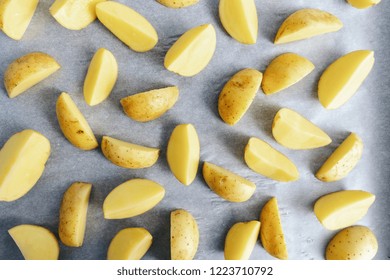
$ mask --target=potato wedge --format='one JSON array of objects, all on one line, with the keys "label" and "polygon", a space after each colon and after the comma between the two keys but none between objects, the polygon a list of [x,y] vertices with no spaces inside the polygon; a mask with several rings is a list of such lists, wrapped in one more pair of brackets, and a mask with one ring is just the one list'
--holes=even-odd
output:
[{"label": "potato wedge", "polygon": [[13,201],[20,198],[33,188],[43,173],[47,161],[50,155],[51,149],[49,140],[44,136],[36,131],[28,129],[15,134],[9,138],[0,151],[0,201]]},{"label": "potato wedge", "polygon": [[103,205],[104,219],[121,219],[128,218],[140,215],[148,211],[157,205],[163,198],[165,194],[165,189],[160,185],[150,180],[144,179],[132,179],[114,188],[107,196],[104,201]]},{"label": "potato wedge", "polygon": [[25,260],[58,260],[60,250],[58,242],[54,234],[47,229],[43,227],[34,225],[23,224],[12,228],[8,231],[12,238],[15,242],[22,254]]},{"label": "potato wedge", "polygon": [[256,6],[254,0],[220,0],[219,5],[219,16],[223,26],[229,35],[238,41],[244,44],[254,44],[257,42],[258,30],[258,19]]},{"label": "potato wedge", "polygon": [[45,79],[60,69],[60,66],[54,58],[47,54],[39,52],[34,52],[25,55],[17,59],[10,64],[6,70],[4,74],[4,84],[9,97],[13,98],[19,95]]},{"label": "potato wedge", "polygon": [[101,145],[102,151],[105,157],[113,163],[118,166],[125,168],[135,169],[140,168],[146,168],[150,167],[156,163],[158,159],[160,150],[155,148],[151,148],[138,145],[126,142],[107,136],[103,136]]},{"label": "potato wedge", "polygon": [[359,9],[364,9],[372,7],[378,4],[382,1],[380,0],[347,0],[348,3],[352,6]]},{"label": "potato wedge", "polygon": [[127,116],[137,121],[142,122],[146,122],[157,119],[164,114],[170,109],[172,108],[177,101],[179,96],[179,89],[175,86],[148,91],[140,93],[126,97],[120,100],[123,109]]},{"label": "potato wedge", "polygon": [[190,77],[199,73],[208,65],[214,54],[216,46],[216,33],[212,24],[205,24],[193,28],[184,33],[171,47],[166,54],[164,61],[165,68],[172,72],[176,73],[182,76]]},{"label": "potato wedge", "polygon": [[200,1],[198,0],[158,0],[156,1],[163,5],[170,8],[182,8],[190,6],[198,3]]},{"label": "potato wedge", "polygon": [[322,74],[318,84],[318,97],[321,104],[327,109],[337,109],[348,101],[358,90],[373,68],[375,60],[373,51],[367,50],[359,50],[347,54],[334,61]]},{"label": "potato wedge", "polygon": [[199,232],[197,223],[193,216],[187,211],[182,209],[171,211],[170,220],[170,238],[171,260],[192,260],[194,257],[197,251],[199,243]]},{"label": "potato wedge", "polygon": [[65,246],[76,247],[81,247],[83,244],[86,226],[87,214],[89,199],[92,187],[92,184],[88,183],[80,182],[76,182],[71,185],[66,191],[63,196],[62,202],[60,207],[59,222],[59,235],[60,239]]},{"label": "potato wedge", "polygon": [[302,9],[295,12],[289,16],[287,18],[282,24],[279,29],[276,35],[274,42],[275,44],[279,44],[291,42],[309,38],[315,36],[340,30],[343,26],[343,23],[335,16],[325,11],[317,9],[309,9]]},{"label": "potato wedge", "polygon": [[153,237],[146,229],[142,228],[126,228],[119,231],[112,240],[109,246],[107,254],[107,260],[140,260],[146,253],[149,249],[152,244]]},{"label": "potato wedge", "polygon": [[347,176],[355,167],[359,161],[362,155],[363,149],[363,145],[362,141],[358,135],[352,132],[340,145],[330,156],[316,173],[316,177],[320,180],[326,182],[331,182],[340,180]]},{"label": "potato wedge", "polygon": [[71,144],[80,149],[85,150],[90,150],[94,149],[98,147],[98,143],[94,135],[92,130],[84,117],[68,93],[63,92],[59,97],[56,104],[56,112],[59,125],[64,135]]},{"label": "potato wedge", "polygon": [[254,193],[256,189],[256,185],[252,182],[223,168],[205,161],[203,168],[203,176],[207,185],[218,195],[223,198],[229,201],[234,202],[242,202],[246,201],[251,198]]},{"label": "potato wedge", "polygon": [[262,73],[254,69],[247,68],[249,69],[244,69],[238,72],[226,83],[219,96],[218,105],[218,111],[220,116],[226,124],[232,125],[236,124],[244,115],[252,103],[258,91],[263,77]]}]

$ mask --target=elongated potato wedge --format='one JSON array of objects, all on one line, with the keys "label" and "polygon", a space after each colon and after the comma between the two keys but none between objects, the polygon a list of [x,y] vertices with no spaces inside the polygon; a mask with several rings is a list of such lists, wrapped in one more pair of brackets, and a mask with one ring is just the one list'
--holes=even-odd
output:
[{"label": "elongated potato wedge", "polygon": [[25,195],[37,182],[43,173],[47,161],[50,155],[51,149],[49,140],[44,136],[36,131],[28,129],[15,134],[9,138],[0,151],[0,201],[13,201],[18,199]]},{"label": "elongated potato wedge", "polygon": [[83,150],[90,150],[94,149],[98,147],[98,143],[94,135],[92,130],[84,117],[68,93],[63,92],[59,97],[56,104],[56,112],[59,125],[64,135],[72,145]]},{"label": "elongated potato wedge", "polygon": [[190,6],[198,3],[200,1],[198,0],[158,0],[156,1],[163,5],[170,8],[182,8]]},{"label": "elongated potato wedge", "polygon": [[132,179],[118,186],[111,191],[105,199],[103,205],[103,210],[105,219],[122,219],[137,216],[142,214],[156,206],[163,198],[165,194],[165,189],[160,185],[150,180],[144,179]]},{"label": "elongated potato wedge", "polygon": [[335,32],[339,30],[343,27],[343,23],[335,16],[325,11],[317,9],[312,9],[302,9],[295,12],[289,16],[287,18],[282,24],[279,29],[276,35],[274,42],[276,44],[286,43],[296,41],[331,32]]},{"label": "elongated potato wedge", "polygon": [[6,70],[4,74],[4,84],[7,92],[10,98],[14,98],[50,76],[60,68],[60,66],[54,58],[47,54],[39,52],[34,52],[25,55],[17,59],[10,64]]},{"label": "elongated potato wedge", "polygon": [[220,116],[226,124],[232,125],[236,124],[244,115],[252,103],[258,91],[263,77],[262,73],[254,69],[247,68],[249,69],[244,69],[238,72],[226,83],[219,96],[218,105],[218,111]]},{"label": "elongated potato wedge", "polygon": [[359,9],[364,9],[372,7],[380,3],[382,1],[380,0],[347,0],[348,3],[352,6]]},{"label": "elongated potato wedge", "polygon": [[363,145],[362,141],[357,134],[351,133],[340,145],[330,156],[316,173],[316,177],[320,180],[326,182],[331,182],[340,180],[347,176],[355,167],[359,161],[362,155],[363,149]]},{"label": "elongated potato wedge", "polygon": [[149,249],[152,244],[153,237],[146,229],[142,228],[126,228],[119,231],[112,240],[109,246],[107,254],[107,260],[140,260],[146,253]]},{"label": "elongated potato wedge", "polygon": [[190,77],[199,73],[208,65],[214,54],[216,46],[216,33],[212,24],[205,24],[193,28],[184,33],[172,46],[167,53],[164,60],[164,65],[168,70],[183,76]]}]

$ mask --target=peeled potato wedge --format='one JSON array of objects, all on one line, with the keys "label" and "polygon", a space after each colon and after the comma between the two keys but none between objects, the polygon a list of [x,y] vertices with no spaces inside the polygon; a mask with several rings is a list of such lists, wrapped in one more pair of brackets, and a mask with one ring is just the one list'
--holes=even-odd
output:
[{"label": "peeled potato wedge", "polygon": [[218,105],[218,111],[220,116],[226,124],[232,125],[236,124],[244,115],[252,103],[259,89],[263,77],[262,73],[254,69],[247,68],[249,69],[244,69],[238,72],[226,83],[219,96]]},{"label": "peeled potato wedge", "polygon": [[364,9],[372,7],[378,4],[382,1],[380,0],[347,0],[348,3],[352,6],[359,9]]},{"label": "peeled potato wedge", "polygon": [[258,19],[256,6],[254,0],[220,0],[219,5],[219,16],[223,26],[230,36],[240,42],[244,44],[255,44],[257,40],[258,32]]},{"label": "peeled potato wedge", "polygon": [[163,5],[170,8],[182,8],[190,6],[198,3],[200,1],[198,0],[158,0],[156,1]]},{"label": "peeled potato wedge", "polygon": [[8,231],[12,238],[15,242],[22,254],[25,260],[58,260],[60,250],[58,242],[54,234],[47,229],[43,227],[34,225],[23,224],[12,228]]},{"label": "peeled potato wedge", "polygon": [[154,120],[160,117],[173,107],[177,101],[179,96],[179,89],[175,86],[148,91],[140,93],[126,97],[120,100],[123,109],[127,116],[137,121],[142,122],[146,122]]},{"label": "peeled potato wedge", "polygon": [[367,50],[359,50],[346,54],[335,61],[322,73],[318,86],[318,97],[321,104],[327,109],[337,109],[348,101],[358,90],[373,68],[375,60],[373,51]]},{"label": "peeled potato wedge", "polygon": [[212,24],[205,24],[193,28],[184,33],[171,47],[166,54],[164,61],[165,68],[172,72],[176,73],[182,76],[190,77],[199,73],[208,65],[214,54],[216,46],[216,33]]},{"label": "peeled potato wedge", "polygon": [[302,9],[295,12],[289,16],[287,18],[282,24],[279,29],[276,35],[274,42],[275,44],[279,44],[291,42],[309,38],[315,36],[340,30],[343,26],[343,23],[335,16],[325,11],[317,9],[309,9]]},{"label": "peeled potato wedge", "polygon": [[34,52],[25,55],[17,59],[10,64],[6,70],[4,74],[4,84],[7,92],[10,98],[14,98],[40,82],[47,78],[55,72],[60,69],[60,66],[54,58],[47,54],[39,52]]},{"label": "peeled potato wedge", "polygon": [[99,21],[119,39],[131,49],[137,52],[145,52],[154,48],[158,41],[158,35],[156,31],[149,21],[137,12],[129,7],[118,2],[112,1],[104,1],[96,5],[96,13]]}]

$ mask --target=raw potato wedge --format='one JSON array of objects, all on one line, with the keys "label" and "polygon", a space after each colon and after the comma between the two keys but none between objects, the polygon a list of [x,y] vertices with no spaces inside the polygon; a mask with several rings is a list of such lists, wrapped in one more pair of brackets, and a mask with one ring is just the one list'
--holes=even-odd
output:
[{"label": "raw potato wedge", "polygon": [[374,258],[378,250],[378,243],[376,238],[374,234],[368,227],[362,226],[352,226],[342,230],[336,234],[328,244],[326,251],[326,260],[370,260]]},{"label": "raw potato wedge", "polygon": [[296,167],[292,161],[291,161],[284,155],[275,149],[265,142],[255,137],[251,137],[248,142],[245,148],[244,155],[244,159],[247,165],[255,172],[272,179],[283,182],[296,181],[299,177],[299,173]]},{"label": "raw potato wedge", "polygon": [[132,179],[118,186],[111,191],[105,199],[103,205],[104,219],[121,219],[128,218],[140,215],[148,211],[157,205],[163,198],[165,194],[165,189],[160,185],[150,180],[144,179]]},{"label": "raw potato wedge", "polygon": [[54,234],[47,229],[43,227],[34,225],[23,224],[12,228],[8,231],[12,238],[15,242],[22,254],[25,260],[58,260],[60,250],[58,242]]},{"label": "raw potato wedge", "polygon": [[4,74],[4,84],[7,92],[10,98],[14,98],[45,79],[60,69],[60,66],[54,58],[47,54],[39,52],[34,52],[25,55],[17,59],[10,64],[6,70]]},{"label": "raw potato wedge", "polygon": [[140,260],[146,253],[149,249],[152,244],[153,237],[146,229],[142,228],[126,228],[119,231],[112,240],[109,246],[107,254],[107,260]]},{"label": "raw potato wedge", "polygon": [[312,149],[325,146],[331,143],[331,138],[327,134],[314,124],[296,112],[287,108],[283,108],[278,111],[274,118],[272,126],[272,133],[276,141],[280,144],[288,148],[297,150],[300,149]]},{"label": "raw potato wedge", "polygon": [[229,230],[225,240],[224,252],[224,256],[225,260],[248,260],[254,248],[259,237],[260,227],[260,221],[251,221],[249,222],[242,222],[234,224]]},{"label": "raw potato wedge", "polygon": [[276,44],[286,43],[296,41],[331,32],[335,32],[339,30],[343,27],[343,23],[335,16],[325,11],[317,9],[309,9],[302,9],[295,12],[289,16],[287,18],[282,24],[279,29],[276,35],[274,42]]},{"label": "raw potato wedge", "polygon": [[117,2],[111,1],[104,1],[96,5],[96,14],[101,23],[115,35],[119,39],[131,49],[137,52],[145,52],[154,48],[158,41],[158,35],[156,31],[149,21],[137,12],[127,6]]},{"label": "raw potato wedge", "polygon": [[199,232],[197,223],[193,216],[187,211],[182,209],[171,211],[170,220],[170,240],[171,260],[192,260],[194,257],[197,251],[199,243]]},{"label": "raw potato wedge", "polygon": [[234,202],[242,202],[246,201],[251,198],[254,193],[256,189],[256,185],[252,182],[223,168],[205,161],[203,168],[203,176],[207,185],[218,195],[223,198],[229,201]]},{"label": "raw potato wedge", "polygon": [[190,77],[199,73],[208,65],[214,54],[216,46],[216,33],[212,24],[205,24],[191,29],[184,33],[172,46],[167,53],[164,60],[164,66],[170,71],[178,74],[182,76]]},{"label": "raw potato wedge", "polygon": [[90,194],[92,188],[92,184],[88,183],[80,182],[76,182],[71,185],[64,194],[63,197],[60,209],[59,220],[59,235],[60,239],[65,246],[76,247],[81,247],[83,243],[85,233],[88,207]]},{"label": "raw potato wedge", "polygon": [[28,27],[37,7],[39,0],[28,0],[30,1],[22,0],[0,0],[0,28],[6,35],[15,40],[20,40],[23,36]]},{"label": "raw potato wedge", "polygon": [[98,147],[98,143],[94,135],[92,130],[84,117],[74,102],[71,98],[69,94],[63,92],[59,97],[56,104],[56,112],[59,125],[64,135],[71,144],[78,148],[85,150],[90,150],[94,149]]},{"label": "raw potato wedge", "polygon": [[238,41],[244,44],[255,44],[257,40],[258,32],[258,18],[256,6],[254,0],[220,0],[219,5],[219,16],[223,26],[229,35]]},{"label": "raw potato wedge", "polygon": [[55,18],[56,21],[64,27],[71,30],[80,30],[86,27],[96,19],[96,13],[95,8],[97,4],[107,0],[56,0],[51,6],[49,10],[51,15]]},{"label": "raw potato wedge", "polygon": [[262,82],[262,89],[265,94],[271,94],[276,93],[285,89],[293,85],[301,80],[313,71],[315,67],[312,62],[305,58],[297,54],[293,53],[286,53],[277,57],[269,64],[264,73],[264,76]]},{"label": "raw potato wedge", "polygon": [[261,227],[260,228],[260,236],[262,244],[265,250],[271,255],[277,258],[282,259],[288,259],[288,253],[281,222],[278,206],[277,200],[274,196],[264,205],[261,211],[260,218]]},{"label": "raw potato wedge", "polygon": [[170,8],[182,8],[190,6],[198,3],[200,1],[198,0],[158,0],[156,1],[163,5]]},{"label": "raw potato wedge", "polygon": [[123,109],[127,116],[137,121],[142,122],[146,122],[154,120],[161,116],[174,106],[178,99],[179,95],[179,89],[175,86],[173,86],[140,93],[126,97],[120,100]]},{"label": "raw potato wedge", "polygon": [[135,169],[140,168],[145,168],[150,167],[155,164],[158,159],[160,150],[155,148],[151,148],[138,145],[126,142],[107,136],[103,136],[101,145],[102,151],[105,157],[113,163],[118,166],[125,168]]},{"label": "raw potato wedge", "polygon": [[200,145],[198,136],[195,127],[191,124],[182,124],[175,127],[170,137],[167,148],[167,158],[168,164],[174,176],[183,184],[187,186],[191,184],[194,180],[196,176],[198,168],[200,155]]},{"label": "raw potato wedge", "polygon": [[238,72],[226,83],[219,96],[218,105],[218,111],[220,116],[226,124],[232,125],[236,124],[244,115],[252,103],[259,89],[263,77],[262,73],[254,69],[247,68],[249,69],[244,69]]},{"label": "raw potato wedge", "polygon": [[340,180],[347,176],[355,167],[359,161],[362,155],[363,149],[363,145],[362,141],[357,134],[351,133],[340,145],[330,156],[316,173],[316,177],[320,180],[326,182],[331,182]]},{"label": "raw potato wedge", "polygon": [[337,109],[348,101],[358,90],[373,68],[375,60],[373,51],[367,50],[359,50],[347,54],[334,61],[323,73],[319,81],[318,88],[318,97],[321,104],[327,109]]},{"label": "raw potato wedge", "polygon": [[314,207],[314,212],[317,218],[326,229],[335,230],[351,226],[365,216],[368,210],[375,200],[375,195],[365,191],[355,190],[346,190],[332,193],[323,196],[316,201]]},{"label": "raw potato wedge", "polygon": [[364,9],[372,7],[378,4],[382,0],[347,0],[348,3],[352,6],[359,9]]}]

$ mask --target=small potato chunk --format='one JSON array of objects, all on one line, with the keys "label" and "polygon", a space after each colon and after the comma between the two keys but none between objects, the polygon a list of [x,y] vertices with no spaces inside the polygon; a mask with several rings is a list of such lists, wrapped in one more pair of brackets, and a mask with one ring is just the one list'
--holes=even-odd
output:
[{"label": "small potato chunk", "polygon": [[335,32],[339,30],[343,27],[343,23],[335,16],[325,11],[317,9],[312,9],[302,9],[295,12],[289,16],[287,18],[282,24],[279,29],[276,35],[274,42],[276,44],[286,43],[296,41],[331,32]]},{"label": "small potato chunk", "polygon": [[256,189],[256,185],[252,182],[227,170],[223,168],[207,162],[205,162],[203,166],[203,176],[207,184],[216,194],[225,199],[232,202],[242,202],[246,201],[251,198],[254,193]]},{"label": "small potato chunk", "polygon": [[107,254],[107,260],[140,260],[146,253],[149,249],[152,244],[153,237],[146,229],[142,228],[126,228],[119,231],[112,240],[109,246]]},{"label": "small potato chunk", "polygon": [[49,140],[44,136],[36,131],[28,129],[15,134],[9,138],[0,151],[0,201],[13,201],[20,198],[33,188],[43,173],[47,161],[50,155],[51,149]]},{"label": "small potato chunk", "polygon": [[364,9],[372,7],[378,4],[382,1],[380,0],[347,0],[348,3],[352,6],[359,9]]},{"label": "small potato chunk", "polygon": [[218,104],[218,108],[219,114],[225,123],[232,125],[236,124],[244,115],[252,103],[259,89],[263,77],[262,73],[254,69],[248,69],[244,69],[238,72],[226,83],[219,96]]},{"label": "small potato chunk", "polygon": [[208,65],[214,54],[216,46],[216,33],[212,24],[205,24],[193,28],[184,33],[172,46],[167,53],[164,60],[164,66],[170,71],[178,74],[182,76],[190,77],[199,73]]},{"label": "small potato chunk", "polygon": [[94,149],[98,147],[98,143],[94,135],[92,130],[84,117],[74,102],[71,98],[69,94],[63,92],[59,97],[56,104],[56,112],[58,121],[61,129],[64,135],[72,145],[83,150],[90,150]]},{"label": "small potato chunk", "polygon": [[330,230],[335,230],[351,226],[365,216],[368,210],[375,200],[375,195],[368,192],[356,190],[346,190],[332,193],[323,196],[317,200],[314,206],[314,213],[324,227]]},{"label": "small potato chunk", "polygon": [[197,251],[199,243],[199,232],[197,223],[193,216],[187,211],[182,209],[171,211],[170,219],[171,217],[170,226],[170,238],[171,260],[192,260],[194,257]]},{"label": "small potato chunk", "polygon": [[331,182],[340,180],[347,176],[353,169],[359,161],[362,155],[363,149],[363,145],[362,141],[358,135],[352,132],[340,145],[330,156],[316,173],[316,177],[320,180],[326,182]]},{"label": "small potato chunk", "polygon": [[190,6],[198,3],[200,1],[198,0],[158,0],[156,1],[163,5],[170,8],[181,8]]},{"label": "small potato chunk", "polygon": [[43,227],[34,225],[23,224],[12,228],[8,231],[12,238],[15,242],[22,254],[25,260],[58,260],[60,250],[58,242],[54,234],[47,229]]},{"label": "small potato chunk", "polygon": [[4,82],[6,90],[10,98],[14,98],[50,76],[60,68],[60,66],[54,58],[47,54],[39,52],[34,52],[25,55],[17,59],[10,64],[6,70],[4,74]]},{"label": "small potato chunk", "polygon": [[131,118],[137,121],[142,122],[146,122],[157,119],[165,113],[174,106],[178,99],[179,95],[179,89],[175,86],[148,91],[140,93],[123,98],[120,102],[126,115]]},{"label": "small potato chunk", "polygon": [[225,260],[248,260],[252,252],[259,237],[260,227],[260,221],[251,221],[243,223],[243,222],[234,224],[229,230],[225,240],[224,254]]},{"label": "small potato chunk", "polygon": [[158,41],[158,34],[154,28],[147,19],[129,7],[120,3],[113,1],[104,1],[96,5],[96,14],[101,23],[115,35],[119,39],[131,49],[137,52],[145,52],[154,48]]},{"label": "small potato chunk", "polygon": [[118,186],[111,191],[105,199],[103,205],[104,219],[122,219],[137,216],[142,214],[156,206],[163,198],[165,194],[165,189],[160,185],[150,180],[144,179],[132,179]]},{"label": "small potato chunk", "polygon": [[246,44],[255,44],[257,40],[258,32],[258,19],[256,6],[254,0],[220,0],[219,5],[219,16],[223,26],[230,36],[231,36],[239,42]]},{"label": "small potato chunk", "polygon": [[331,143],[331,138],[327,134],[314,124],[296,112],[287,108],[283,108],[278,111],[274,118],[272,126],[272,133],[276,141],[280,144],[288,148],[296,150],[303,149],[312,149],[325,146]]},{"label": "small potato chunk", "polygon": [[59,235],[60,239],[66,246],[75,247],[81,247],[83,243],[85,233],[86,225],[87,213],[92,184],[80,182],[76,182],[71,185],[64,194],[63,197],[60,209],[59,220]]},{"label": "small potato chunk", "polygon": [[362,226],[352,226],[342,230],[336,234],[328,244],[326,251],[326,260],[370,260],[374,258],[378,250],[378,243],[376,238],[374,234],[368,227]]}]

